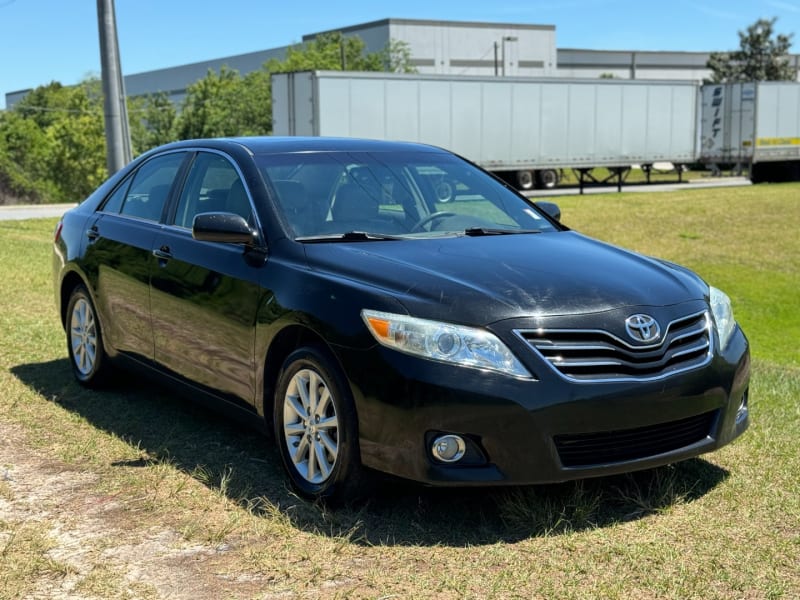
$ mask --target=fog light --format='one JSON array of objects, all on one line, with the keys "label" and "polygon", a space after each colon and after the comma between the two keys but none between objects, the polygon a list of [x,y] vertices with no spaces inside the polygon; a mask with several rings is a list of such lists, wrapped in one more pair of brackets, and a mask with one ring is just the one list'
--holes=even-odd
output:
[{"label": "fog light", "polygon": [[736,423],[740,422],[748,413],[748,395],[749,389],[744,392],[744,393],[736,414]]},{"label": "fog light", "polygon": [[442,435],[434,439],[431,449],[433,457],[440,461],[447,463],[455,463],[465,455],[466,447],[464,440],[460,436],[451,434],[446,435]]}]

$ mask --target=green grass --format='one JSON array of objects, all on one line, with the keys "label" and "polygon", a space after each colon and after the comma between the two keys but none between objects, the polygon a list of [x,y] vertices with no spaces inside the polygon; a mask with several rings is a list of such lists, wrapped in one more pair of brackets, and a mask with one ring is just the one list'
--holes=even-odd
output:
[{"label": "green grass", "polygon": [[[50,240],[54,221],[0,222],[0,298],[0,433],[13,432],[10,444],[27,460],[32,456],[48,466],[48,472],[72,474],[73,487],[30,506],[45,511],[37,516],[3,511],[6,504],[26,505],[15,475],[24,465],[0,461],[0,599],[41,595],[69,582],[76,597],[260,597],[625,598],[795,598],[800,585],[800,362],[797,350],[800,276],[800,184],[700,191],[559,198],[565,223],[577,230],[649,254],[686,264],[732,296],[736,316],[750,338],[754,362],[750,430],[735,443],[709,456],[641,473],[559,485],[487,490],[435,490],[397,483],[387,484],[362,506],[333,511],[301,501],[288,490],[272,443],[161,389],[130,378],[108,391],[87,392],[71,380],[63,336],[55,315],[50,276]],[[77,564],[57,552],[65,530],[79,532],[83,518],[103,524],[82,542],[86,552]],[[140,579],[121,558],[130,555]],[[166,538],[167,551],[153,543]]]}]

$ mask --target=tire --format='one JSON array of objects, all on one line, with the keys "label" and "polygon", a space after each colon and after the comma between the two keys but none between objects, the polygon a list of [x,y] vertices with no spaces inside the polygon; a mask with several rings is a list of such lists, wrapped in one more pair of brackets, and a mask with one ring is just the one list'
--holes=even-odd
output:
[{"label": "tire", "polygon": [[541,189],[552,189],[558,184],[560,179],[557,171],[553,169],[545,169],[536,172],[536,179],[537,187]]},{"label": "tire", "polygon": [[362,473],[358,444],[356,413],[346,380],[328,353],[317,347],[311,346],[298,349],[291,353],[283,363],[276,388],[273,418],[275,436],[283,463],[293,487],[303,497],[339,504],[356,500],[362,492]]},{"label": "tire", "polygon": [[71,367],[74,375],[78,382],[87,387],[98,387],[107,382],[111,366],[105,351],[101,328],[94,305],[86,288],[82,285],[78,285],[71,293],[67,308],[65,327],[68,351]]},{"label": "tire", "polygon": [[521,190],[531,190],[534,186],[534,175],[532,171],[526,170],[521,170],[516,173],[517,184],[517,188]]}]

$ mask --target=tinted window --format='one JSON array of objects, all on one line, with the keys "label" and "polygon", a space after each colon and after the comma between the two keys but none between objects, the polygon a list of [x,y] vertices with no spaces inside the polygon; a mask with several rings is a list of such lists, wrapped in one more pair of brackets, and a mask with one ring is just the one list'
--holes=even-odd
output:
[{"label": "tinted window", "polygon": [[186,228],[191,228],[195,215],[206,212],[230,212],[238,214],[247,220],[251,218],[251,205],[243,184],[239,175],[232,163],[223,156],[211,153],[199,153],[195,159],[188,176],[177,207],[174,224]]},{"label": "tinted window", "polygon": [[134,176],[125,198],[121,213],[125,215],[156,221],[160,220],[163,208],[175,177],[184,158],[186,153],[173,153],[151,159],[141,166]]},{"label": "tinted window", "polygon": [[532,205],[486,173],[467,162],[451,154],[428,152],[367,153],[325,152],[306,152],[293,154],[259,156],[256,161],[276,192],[279,205],[297,238],[341,235],[352,231],[413,238],[420,237],[463,235],[473,229],[489,229],[507,232],[552,231],[556,228]]},{"label": "tinted window", "polygon": [[102,211],[112,213],[118,213],[126,196],[128,188],[131,182],[131,178],[129,177],[120,185],[116,189],[107,199],[101,208]]}]

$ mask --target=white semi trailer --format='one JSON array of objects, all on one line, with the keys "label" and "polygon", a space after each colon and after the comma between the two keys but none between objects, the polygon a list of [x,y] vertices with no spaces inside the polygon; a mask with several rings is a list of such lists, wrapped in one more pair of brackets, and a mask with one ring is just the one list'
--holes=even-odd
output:
[{"label": "white semi trailer", "polygon": [[521,189],[555,186],[561,169],[576,169],[582,182],[597,167],[605,167],[617,175],[618,184],[633,163],[647,167],[657,162],[688,163],[696,161],[699,108],[699,87],[691,82],[683,82],[436,76],[349,72],[313,71],[272,75],[273,134],[277,135],[357,137],[414,141],[441,146],[462,155]]},{"label": "white semi trailer", "polygon": [[751,82],[727,84],[707,84],[702,87],[702,110],[701,114],[699,160],[715,169],[723,165],[749,171],[751,180],[755,183],[762,181],[800,180],[800,84],[793,82]]}]

